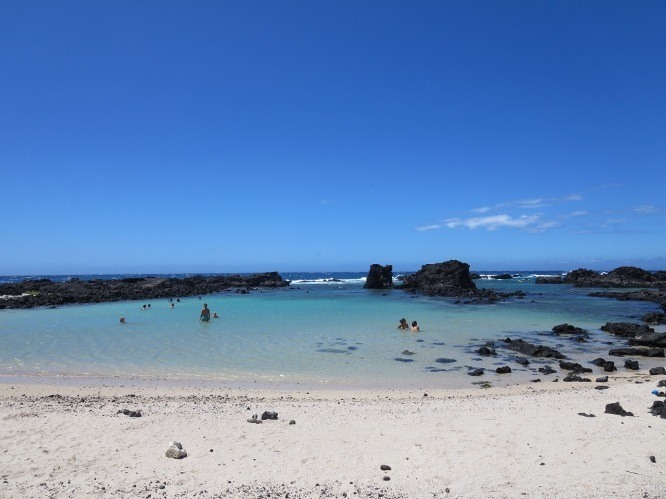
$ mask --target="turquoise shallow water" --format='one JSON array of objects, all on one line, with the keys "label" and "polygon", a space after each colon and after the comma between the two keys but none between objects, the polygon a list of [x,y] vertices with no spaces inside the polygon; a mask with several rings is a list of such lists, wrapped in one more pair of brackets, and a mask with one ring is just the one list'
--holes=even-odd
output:
[{"label": "turquoise shallow water", "polygon": [[[78,375],[276,382],[336,386],[411,386],[415,387],[467,385],[475,379],[466,376],[469,367],[493,368],[505,363],[518,370],[510,352],[495,358],[480,358],[473,350],[488,340],[519,337],[554,346],[571,358],[584,362],[608,354],[610,336],[597,329],[607,322],[632,320],[657,307],[653,304],[586,297],[587,291],[560,285],[535,285],[533,277],[503,281],[479,280],[476,285],[507,291],[521,289],[528,294],[527,298],[490,305],[459,305],[452,300],[417,296],[397,290],[382,292],[364,290],[359,276],[339,282],[294,282],[290,288],[239,294],[231,292],[197,298],[184,298],[171,309],[167,300],[152,301],[149,310],[142,310],[143,302],[121,302],[42,309],[0,311],[0,375]],[[590,330],[590,342],[582,345],[546,334],[553,326],[565,322]],[[497,384],[519,382],[534,373],[525,369],[503,378],[490,372],[483,379]],[[222,317],[205,324],[198,321],[199,312],[204,301]],[[400,317],[418,321],[422,329],[418,334],[396,330]],[[450,363],[435,362],[440,358],[456,359]],[[126,318],[126,324],[118,323],[121,316]],[[407,349],[414,355],[402,354]]]}]

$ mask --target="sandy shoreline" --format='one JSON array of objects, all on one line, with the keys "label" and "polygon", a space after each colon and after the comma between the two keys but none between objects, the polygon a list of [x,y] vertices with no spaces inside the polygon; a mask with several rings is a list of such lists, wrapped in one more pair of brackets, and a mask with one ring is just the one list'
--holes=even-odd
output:
[{"label": "sandy shoreline", "polygon": [[[597,390],[594,383],[539,383],[486,389],[418,390],[291,390],[134,384],[128,379],[126,385],[14,378],[0,380],[0,439],[5,447],[0,453],[0,497],[346,497],[489,497],[665,497],[666,420],[652,416],[647,409],[656,398],[651,392],[662,377],[641,372],[611,376],[607,390]],[[171,440],[180,441],[189,455],[179,461],[164,455]],[[635,418],[604,414],[605,404],[618,401]],[[251,425],[246,419],[266,411],[278,412],[278,420]],[[118,412],[124,409],[141,411],[142,417],[132,418]],[[392,470],[382,471],[380,465],[389,465]],[[579,413],[593,414],[597,417],[582,417]]]}]

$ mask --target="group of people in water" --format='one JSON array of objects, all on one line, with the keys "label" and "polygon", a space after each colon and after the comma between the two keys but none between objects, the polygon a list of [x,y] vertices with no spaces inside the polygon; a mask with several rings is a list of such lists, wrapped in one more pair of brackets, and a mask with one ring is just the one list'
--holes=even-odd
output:
[{"label": "group of people in water", "polygon": [[412,321],[411,326],[411,328],[405,318],[401,318],[399,322],[398,329],[405,330],[409,329],[413,332],[418,332],[420,331],[420,327],[418,325],[417,321]]},{"label": "group of people in water", "polygon": [[[220,316],[215,312],[211,313],[208,307],[207,303],[204,303],[201,311],[199,320],[202,322],[210,322],[211,317],[216,319]],[[142,310],[146,310],[152,307],[149,303],[142,305]],[[175,306],[173,299],[168,299],[170,308],[174,308]],[[119,322],[124,324],[126,321],[126,317],[121,317]],[[180,302],[180,298],[175,301]]]}]

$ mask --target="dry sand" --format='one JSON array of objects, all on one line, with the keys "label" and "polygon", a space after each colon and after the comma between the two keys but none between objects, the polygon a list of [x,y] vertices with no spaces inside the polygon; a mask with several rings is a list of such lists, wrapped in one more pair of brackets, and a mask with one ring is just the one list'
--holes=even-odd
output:
[{"label": "dry sand", "polygon": [[[133,387],[25,379],[0,380],[0,497],[169,497],[400,497],[419,498],[442,497],[604,497],[666,497],[666,420],[647,413],[655,397],[651,393],[660,378],[643,373],[611,377],[608,390],[595,390],[596,383],[545,382],[505,388],[423,391],[294,391],[152,386]],[[180,441],[189,455],[179,460],[164,457],[171,440]],[[252,425],[246,419],[265,410],[278,412],[278,419]],[[618,402],[635,417],[623,417],[603,413],[607,403]],[[125,409],[141,411],[142,416],[134,418],[117,412]]]}]

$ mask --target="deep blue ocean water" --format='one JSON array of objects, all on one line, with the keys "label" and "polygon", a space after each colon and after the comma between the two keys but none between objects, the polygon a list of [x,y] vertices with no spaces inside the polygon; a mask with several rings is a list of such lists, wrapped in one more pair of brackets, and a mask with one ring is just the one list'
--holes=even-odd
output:
[{"label": "deep blue ocean water", "polygon": [[[535,361],[527,370],[514,362],[512,353],[498,348],[499,357],[480,357],[473,351],[485,342],[507,337],[521,338],[555,347],[581,364],[600,356],[608,357],[608,341],[615,339],[598,329],[607,322],[636,321],[643,313],[657,309],[655,303],[627,302],[586,296],[591,291],[564,285],[535,285],[536,275],[553,275],[561,272],[508,272],[516,276],[509,280],[477,279],[477,286],[504,291],[523,290],[528,296],[490,305],[461,305],[450,299],[427,297],[396,290],[378,291],[362,289],[365,273],[282,273],[283,277],[292,281],[290,288],[255,291],[248,294],[225,292],[207,296],[182,298],[172,309],[167,300],[133,301],[22,310],[0,310],[0,375],[123,377],[181,380],[217,380],[315,386],[403,387],[466,386],[479,379],[497,384],[515,383],[534,377],[534,370],[547,362],[557,368],[555,361]],[[568,323],[589,330],[590,342],[582,344],[548,334],[553,326]],[[221,317],[208,323],[198,322],[199,312],[204,301]],[[422,331],[414,333],[397,330],[400,317],[418,321]],[[470,367],[483,367],[489,371],[480,379],[465,376]],[[124,277],[128,276],[47,276],[53,280]],[[498,375],[490,371],[505,363],[515,369],[511,375]],[[26,277],[0,277],[5,282]],[[440,359],[452,359],[456,362],[442,363]],[[485,275],[505,272],[480,272]]]}]

